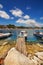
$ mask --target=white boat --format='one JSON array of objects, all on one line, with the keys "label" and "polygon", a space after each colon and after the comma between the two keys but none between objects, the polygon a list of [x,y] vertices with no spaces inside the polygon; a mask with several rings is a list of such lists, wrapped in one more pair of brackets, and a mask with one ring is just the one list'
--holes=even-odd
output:
[{"label": "white boat", "polygon": [[27,39],[27,31],[21,31],[19,35],[17,36],[24,37],[26,41]]},{"label": "white boat", "polygon": [[37,38],[43,39],[43,32],[41,32],[37,31],[39,32],[34,32],[34,36],[39,37]]},{"label": "white boat", "polygon": [[2,39],[10,37],[12,34],[10,33],[0,33],[0,39]]}]

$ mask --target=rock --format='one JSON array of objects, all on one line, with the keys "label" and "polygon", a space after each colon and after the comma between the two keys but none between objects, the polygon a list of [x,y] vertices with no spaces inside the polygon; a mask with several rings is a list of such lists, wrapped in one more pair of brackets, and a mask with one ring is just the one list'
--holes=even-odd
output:
[{"label": "rock", "polygon": [[40,59],[39,63],[40,61],[40,64],[43,63],[43,52],[38,52],[34,54]]},{"label": "rock", "polygon": [[11,48],[13,49],[9,49],[11,50],[9,51],[7,56],[6,57],[4,61],[4,65],[36,65],[35,61],[32,59],[31,60],[23,54],[22,54],[14,48]]},{"label": "rock", "polygon": [[43,52],[37,52],[36,54],[39,58],[43,60]]},{"label": "rock", "polygon": [[2,44],[3,46],[7,44],[9,42],[5,42]]}]

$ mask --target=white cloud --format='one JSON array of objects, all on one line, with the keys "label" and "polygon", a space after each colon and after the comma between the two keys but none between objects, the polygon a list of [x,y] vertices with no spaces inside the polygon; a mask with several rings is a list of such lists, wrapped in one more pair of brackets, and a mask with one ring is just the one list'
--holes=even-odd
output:
[{"label": "white cloud", "polygon": [[19,19],[15,22],[20,23],[25,23],[25,20],[24,20],[20,18],[21,19]]},{"label": "white cloud", "polygon": [[22,17],[23,13],[20,9],[16,8],[15,10],[10,10],[11,13],[16,17]]},{"label": "white cloud", "polygon": [[22,24],[23,23],[27,25],[28,26],[34,26],[32,27],[36,26],[41,27],[43,24],[41,24],[37,23],[34,19],[30,19],[26,20],[19,18],[21,19],[19,19],[15,22]]},{"label": "white cloud", "polygon": [[27,15],[26,16],[25,14],[24,19],[29,19],[31,17]]},{"label": "white cloud", "polygon": [[[20,17],[17,21],[16,19],[16,23],[23,24],[25,24],[27,26],[34,26],[32,27],[36,26],[40,27],[43,26],[43,24],[37,22],[36,20],[32,19],[31,18],[29,15],[25,15],[23,16],[24,13],[19,9],[15,7],[15,9],[14,10],[10,10],[10,11],[12,14],[13,15],[16,17]],[[28,9],[32,9],[29,7],[25,8]],[[12,19],[13,19],[13,18],[12,17]]]},{"label": "white cloud", "polygon": [[9,19],[11,17],[4,11],[0,11],[0,17],[2,18]]},{"label": "white cloud", "polygon": [[43,20],[43,17],[40,17],[40,20]]},{"label": "white cloud", "polygon": [[3,6],[4,5],[0,4],[0,8],[3,8]]}]

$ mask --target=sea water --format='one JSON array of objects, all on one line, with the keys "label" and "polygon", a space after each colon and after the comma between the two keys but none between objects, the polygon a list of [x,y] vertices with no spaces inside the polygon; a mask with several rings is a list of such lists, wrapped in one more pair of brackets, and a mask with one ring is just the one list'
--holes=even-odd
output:
[{"label": "sea water", "polygon": [[[11,32],[12,34],[12,36],[6,39],[15,40],[16,40],[20,32],[21,31],[26,30],[27,32],[28,37],[27,35],[27,41],[29,42],[33,42],[40,41],[41,42],[42,41],[43,43],[43,40],[37,39],[33,34],[35,31],[35,29],[22,29],[24,30],[20,29],[14,29],[8,30],[4,29],[0,29],[0,32],[4,33]],[[39,29],[40,32],[43,32],[43,29]],[[38,30],[38,29],[37,28],[37,30]]]}]

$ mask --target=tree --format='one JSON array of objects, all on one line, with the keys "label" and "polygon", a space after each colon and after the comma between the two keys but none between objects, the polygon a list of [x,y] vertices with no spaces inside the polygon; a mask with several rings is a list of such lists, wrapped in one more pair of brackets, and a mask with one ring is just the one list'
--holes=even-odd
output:
[{"label": "tree", "polygon": [[15,28],[17,26],[10,24],[6,26],[9,28]]}]

